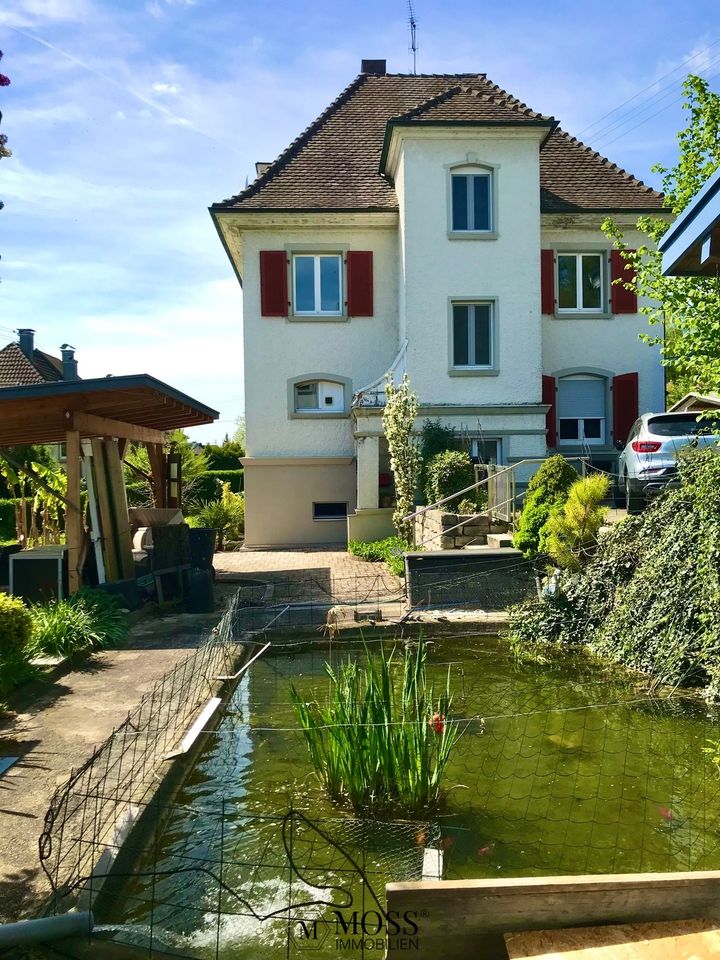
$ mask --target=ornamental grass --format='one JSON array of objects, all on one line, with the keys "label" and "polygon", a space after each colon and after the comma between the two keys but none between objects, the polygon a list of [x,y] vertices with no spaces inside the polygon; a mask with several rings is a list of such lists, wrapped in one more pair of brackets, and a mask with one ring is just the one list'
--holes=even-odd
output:
[{"label": "ornamental grass", "polygon": [[370,653],[365,645],[366,659],[360,663],[349,660],[336,672],[327,662],[325,668],[330,680],[330,689],[326,703],[306,702],[292,685],[291,694],[314,768],[332,800],[350,806],[358,813],[417,813],[437,806],[442,799],[441,781],[450,756],[460,734],[458,722],[450,718],[451,700],[449,669],[443,690],[436,695],[433,684],[427,680],[425,644],[422,637],[415,647],[398,656],[397,647],[388,654],[381,647],[379,653]]}]

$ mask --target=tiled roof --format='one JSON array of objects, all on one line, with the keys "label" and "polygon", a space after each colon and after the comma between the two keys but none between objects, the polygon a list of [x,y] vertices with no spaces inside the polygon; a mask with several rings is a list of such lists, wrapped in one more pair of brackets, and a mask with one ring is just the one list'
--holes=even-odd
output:
[{"label": "tiled roof", "polygon": [[[212,206],[211,210],[397,210],[398,202],[392,184],[378,171],[388,122],[483,123],[547,123],[552,131],[556,122],[532,110],[489,81],[484,74],[437,75],[360,75],[277,159],[266,172],[236,196]],[[648,211],[661,209],[663,196],[557,128],[549,136],[540,152],[541,209],[546,212],[582,210],[613,211]]]},{"label": "tiled roof", "polygon": [[9,387],[59,381],[63,379],[61,361],[37,349],[33,350],[33,358],[32,363],[25,355],[18,344],[13,342],[0,349],[0,387]]},{"label": "tiled roof", "polygon": [[398,118],[401,121],[411,120],[452,122],[465,121],[473,123],[482,122],[493,122],[517,124],[526,121],[539,122],[556,125],[554,118],[545,116],[534,111],[496,86],[484,81],[482,85],[478,83],[453,86]]}]

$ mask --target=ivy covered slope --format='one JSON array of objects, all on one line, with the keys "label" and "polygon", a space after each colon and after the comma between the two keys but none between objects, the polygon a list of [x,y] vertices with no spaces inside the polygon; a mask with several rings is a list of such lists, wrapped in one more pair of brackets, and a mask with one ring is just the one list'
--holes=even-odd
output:
[{"label": "ivy covered slope", "polygon": [[649,674],[659,683],[705,686],[708,698],[720,699],[720,482],[720,452],[711,448],[684,452],[679,457],[680,488],[666,493],[640,516],[626,518],[601,539],[596,552],[582,571],[562,574],[556,594],[522,604],[511,611],[510,638],[521,651],[542,643],[585,644],[595,653]]}]

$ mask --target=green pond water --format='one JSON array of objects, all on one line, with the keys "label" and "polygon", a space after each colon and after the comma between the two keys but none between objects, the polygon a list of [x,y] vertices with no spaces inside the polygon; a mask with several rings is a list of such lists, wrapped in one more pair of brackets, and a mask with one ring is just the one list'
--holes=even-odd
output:
[{"label": "green pond water", "polygon": [[464,636],[436,640],[428,645],[429,672],[443,682],[449,668],[454,696],[453,713],[467,724],[448,767],[446,783],[453,786],[441,811],[423,821],[359,819],[329,803],[315,779],[287,692],[292,681],[308,699],[324,696],[329,686],[323,664],[365,655],[358,644],[304,647],[257,661],[234,691],[222,718],[174,800],[147,835],[131,870],[102,906],[100,918],[113,938],[193,957],[264,958],[298,956],[382,957],[382,933],[361,946],[337,943],[337,912],[349,923],[353,912],[376,911],[387,882],[423,878],[423,859],[446,879],[720,869],[720,775],[703,750],[709,738],[720,738],[717,713],[688,697],[649,698],[638,678],[581,657],[567,657],[548,665],[516,663],[503,640]]}]

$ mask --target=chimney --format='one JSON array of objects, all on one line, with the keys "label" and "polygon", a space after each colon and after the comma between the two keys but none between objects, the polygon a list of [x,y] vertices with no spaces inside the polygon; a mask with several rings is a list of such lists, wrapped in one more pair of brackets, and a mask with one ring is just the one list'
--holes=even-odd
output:
[{"label": "chimney", "polygon": [[381,76],[386,75],[386,59],[361,59],[361,73],[363,74]]},{"label": "chimney", "polygon": [[34,349],[34,338],[35,330],[27,328],[18,329],[18,343],[21,350],[26,357],[32,361]]},{"label": "chimney", "polygon": [[77,361],[75,358],[75,348],[66,343],[61,346],[62,370],[62,376],[64,381],[74,381],[78,380]]}]

